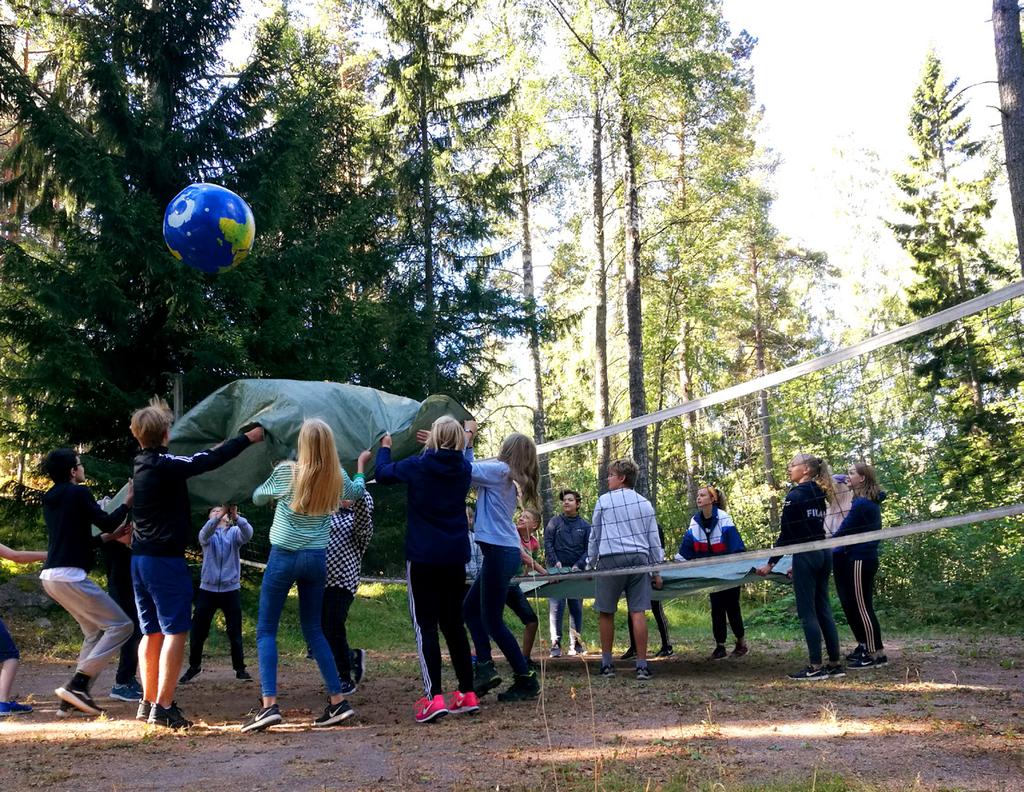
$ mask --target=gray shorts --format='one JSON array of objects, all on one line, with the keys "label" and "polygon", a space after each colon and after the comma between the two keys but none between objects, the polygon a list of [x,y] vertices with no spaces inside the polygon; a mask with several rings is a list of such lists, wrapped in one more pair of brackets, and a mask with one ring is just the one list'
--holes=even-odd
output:
[{"label": "gray shorts", "polygon": [[[651,573],[630,574],[601,576],[595,579],[595,609],[601,613],[615,613],[621,596],[625,590],[629,612],[643,612],[651,609]],[[649,562],[648,555],[635,553],[618,553],[599,557],[598,570],[646,566]]]}]

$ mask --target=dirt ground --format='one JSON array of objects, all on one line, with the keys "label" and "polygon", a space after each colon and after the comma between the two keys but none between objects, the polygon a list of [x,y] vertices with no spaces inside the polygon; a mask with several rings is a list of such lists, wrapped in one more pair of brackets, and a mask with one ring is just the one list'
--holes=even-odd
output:
[{"label": "dirt ground", "polygon": [[746,658],[709,662],[695,648],[652,665],[656,679],[642,684],[632,678],[630,663],[619,663],[615,679],[597,678],[597,659],[564,658],[544,663],[545,695],[537,704],[501,705],[488,695],[478,716],[451,716],[431,725],[416,725],[410,713],[418,695],[416,666],[411,655],[369,655],[367,678],[350,700],[358,714],[339,728],[310,730],[309,721],[324,706],[314,664],[297,659],[283,667],[280,678],[285,723],[262,734],[240,735],[239,722],[257,700],[258,686],[235,681],[225,660],[215,659],[198,679],[179,690],[179,704],[198,725],[185,734],[175,734],[132,721],[135,706],[105,699],[106,718],[57,718],[53,689],[69,677],[70,664],[26,660],[16,687],[37,711],[0,722],[1,775],[5,788],[246,790],[401,789],[657,789],[661,784],[728,789],[758,784],[813,784],[815,779],[841,776],[848,784],[890,789],[1024,790],[1024,679],[1024,648],[1019,640],[986,638],[977,640],[891,641],[888,668],[850,673],[845,679],[808,683],[786,682],[783,675],[801,664],[800,648],[789,643],[758,644]]}]

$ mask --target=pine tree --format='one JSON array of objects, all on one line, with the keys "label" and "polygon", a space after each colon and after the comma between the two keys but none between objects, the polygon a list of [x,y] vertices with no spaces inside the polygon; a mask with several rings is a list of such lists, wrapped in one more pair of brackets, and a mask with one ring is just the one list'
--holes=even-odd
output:
[{"label": "pine tree", "polygon": [[386,124],[393,139],[396,242],[422,324],[414,343],[422,344],[427,364],[418,369],[421,379],[415,393],[449,389],[471,404],[481,398],[487,388],[489,368],[501,364],[488,353],[488,341],[524,328],[520,301],[496,289],[493,282],[493,269],[509,252],[494,239],[494,219],[512,214],[513,174],[487,153],[485,145],[510,102],[510,91],[480,96],[471,94],[470,77],[482,75],[490,67],[485,55],[457,50],[476,12],[476,2],[439,2],[435,0],[389,0],[376,5],[394,50],[384,64]]},{"label": "pine tree", "polygon": [[[237,1],[169,0],[145,4],[124,0],[104,0],[87,8],[59,9],[37,0],[27,6],[26,18],[51,51],[28,75],[5,39],[0,47],[0,112],[21,123],[22,140],[8,152],[3,197],[16,203],[20,237],[0,250],[0,336],[6,345],[0,372],[0,390],[26,416],[35,449],[70,443],[91,445],[93,452],[116,459],[130,450],[125,417],[153,393],[165,393],[169,372],[184,372],[187,404],[241,375],[347,379],[380,385],[412,366],[408,360],[375,361],[358,339],[383,335],[378,350],[407,336],[409,314],[390,310],[384,323],[368,305],[391,293],[390,270],[379,241],[386,187],[361,172],[374,141],[367,132],[359,94],[345,90],[332,49],[319,35],[298,32],[283,11],[261,25],[250,61],[233,73],[218,55],[240,10]],[[257,250],[239,268],[220,276],[204,276],[169,257],[160,235],[163,207],[183,186],[201,180],[217,181],[247,198],[257,219]]]},{"label": "pine tree", "polygon": [[[1010,278],[1010,270],[994,259],[984,246],[985,222],[992,214],[994,171],[986,166],[984,142],[972,139],[965,104],[956,91],[957,80],[946,81],[939,58],[933,51],[927,56],[911,109],[909,132],[915,147],[908,171],[894,175],[896,184],[905,197],[898,203],[907,220],[891,224],[897,239],[913,259],[918,280],[908,289],[908,306],[915,316],[924,317],[991,290],[994,283]],[[998,459],[1016,459],[1000,401],[1024,376],[1018,366],[995,366],[987,347],[979,342],[976,318],[921,336],[916,340],[916,371],[927,394],[939,397],[952,416],[954,427],[947,436],[946,453],[940,462],[948,484],[955,487],[980,475],[980,467],[999,469]]]}]

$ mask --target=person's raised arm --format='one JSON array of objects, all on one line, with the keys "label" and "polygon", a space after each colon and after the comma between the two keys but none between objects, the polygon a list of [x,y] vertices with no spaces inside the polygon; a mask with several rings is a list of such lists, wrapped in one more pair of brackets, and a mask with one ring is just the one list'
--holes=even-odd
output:
[{"label": "person's raised arm", "polygon": [[250,522],[243,516],[238,514],[236,524],[234,527],[235,535],[234,539],[237,545],[240,546],[250,541],[253,537],[254,533],[254,529]]},{"label": "person's raised arm", "polygon": [[386,485],[395,484],[406,481],[404,473],[404,466],[399,463],[392,462],[391,453],[393,439],[390,434],[385,434],[381,441],[381,445],[377,452],[375,466],[375,479],[378,483]]},{"label": "person's raised arm", "polygon": [[200,545],[205,547],[210,541],[223,515],[223,510],[219,507],[213,507],[208,514],[208,520],[201,528],[198,536]]},{"label": "person's raised arm", "polygon": [[368,491],[364,497],[353,504],[353,540],[360,554],[364,553],[368,546],[372,537],[374,529],[372,516],[373,512],[373,499]]},{"label": "person's raised arm", "polygon": [[362,498],[366,491],[365,484],[365,475],[364,471],[366,462],[370,459],[370,453],[367,449],[359,454],[357,461],[357,472],[351,480],[342,466],[343,479],[344,483],[342,499],[355,501]]},{"label": "person's raised arm", "polygon": [[223,465],[238,455],[252,444],[263,442],[265,435],[263,428],[257,425],[251,429],[232,438],[214,447],[190,456],[184,456],[165,454],[161,456],[160,466],[182,477],[191,477],[211,471]]}]

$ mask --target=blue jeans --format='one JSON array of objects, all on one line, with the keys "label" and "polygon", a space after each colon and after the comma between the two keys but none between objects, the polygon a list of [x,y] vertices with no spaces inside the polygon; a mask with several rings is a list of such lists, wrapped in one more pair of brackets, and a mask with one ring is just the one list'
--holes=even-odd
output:
[{"label": "blue jeans", "polygon": [[[578,635],[582,633],[583,608],[581,599],[549,599],[549,619],[550,639],[552,644],[561,642],[566,604],[567,602],[572,628]],[[570,636],[569,647],[572,648],[572,641]]]},{"label": "blue jeans", "polygon": [[479,574],[467,593],[464,605],[465,620],[477,652],[477,662],[488,662],[492,660],[489,638],[493,639],[512,667],[514,674],[525,675],[528,671],[527,664],[517,640],[504,623],[503,615],[510,581],[520,569],[521,563],[519,548],[477,542],[483,557]]},{"label": "blue jeans", "polygon": [[329,695],[341,694],[341,684],[333,654],[322,630],[321,621],[326,572],[325,549],[310,549],[291,551],[272,546],[261,586],[256,638],[262,693],[266,697],[276,697],[278,652],[276,638],[282,611],[292,585],[297,583],[298,591],[300,622],[303,636],[319,667]]}]

